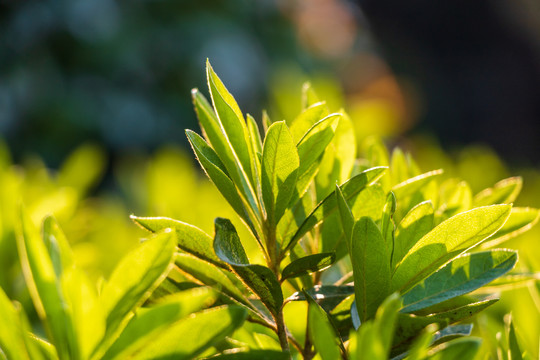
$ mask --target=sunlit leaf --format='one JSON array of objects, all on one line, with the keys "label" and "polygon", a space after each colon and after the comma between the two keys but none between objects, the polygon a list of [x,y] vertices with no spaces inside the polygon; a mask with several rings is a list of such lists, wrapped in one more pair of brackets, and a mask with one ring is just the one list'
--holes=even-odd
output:
[{"label": "sunlit leaf", "polygon": [[[317,206],[303,222],[298,229],[295,234],[286,244],[282,252],[286,252],[292,248],[306,233],[321,222],[325,218],[337,210],[337,201],[335,193],[334,191],[320,203]],[[382,167],[368,169],[357,175],[342,185],[340,187],[344,197],[348,202],[353,201],[355,198],[362,190],[376,181],[382,176],[386,168]]]},{"label": "sunlit leaf", "polygon": [[291,134],[296,144],[300,141],[311,127],[325,117],[326,109],[326,104],[323,102],[317,102],[312,104],[304,110],[290,123],[290,128]]},{"label": "sunlit leaf", "polygon": [[540,217],[540,212],[538,209],[523,207],[513,207],[510,216],[502,228],[487,241],[481,244],[481,248],[492,248],[529,230],[537,223]]},{"label": "sunlit leaf", "polygon": [[60,358],[66,358],[79,355],[79,350],[75,337],[73,323],[70,313],[67,311],[68,307],[52,262],[47,249],[38,232],[25,210],[21,206],[21,232],[17,239],[17,246],[25,279],[37,311],[44,322],[52,342],[56,347]]},{"label": "sunlit leaf", "polygon": [[493,250],[484,252],[478,252],[470,254],[465,254],[455,259],[416,285],[403,296],[404,312],[412,312],[435,304],[473,291],[501,276],[513,268],[517,261],[517,252],[509,250]]},{"label": "sunlit leaf", "polygon": [[405,292],[447,262],[470,248],[477,245],[500,229],[510,215],[511,205],[494,205],[475,209],[457,215],[443,222],[420,239],[409,251],[397,266],[392,279],[392,289]]},{"label": "sunlit leaf", "polygon": [[103,356],[102,359],[124,359],[134,355],[153,342],[158,341],[162,333],[171,325],[194,312],[198,311],[212,304],[216,299],[216,294],[210,288],[197,288],[177,293],[160,300],[158,304],[150,308],[143,308],[139,309],[113,344]]},{"label": "sunlit leaf", "polygon": [[247,351],[244,349],[240,349],[237,351],[230,351],[232,352],[216,355],[208,359],[217,360],[250,360],[254,359],[263,360],[290,360],[290,355],[281,351],[271,350],[251,350]]},{"label": "sunlit leaf", "polygon": [[139,225],[145,229],[153,233],[157,233],[169,228],[175,230],[175,237],[177,242],[177,246],[182,250],[197,257],[223,268],[228,267],[218,258],[213,250],[213,239],[203,231],[192,225],[176,220],[164,217],[137,217],[132,215],[130,218]]},{"label": "sunlit leaf", "polygon": [[262,169],[261,173],[262,179],[261,183],[262,189],[262,194],[270,226],[275,226],[283,215],[288,204],[294,192],[298,176],[299,160],[298,152],[285,122],[281,121],[273,124],[269,128],[264,141],[262,157]]},{"label": "sunlit leaf", "polygon": [[[253,156],[248,142],[249,136],[246,123],[239,107],[234,98],[228,91],[214,71],[208,60],[207,63],[207,79],[213,105],[220,123],[222,132],[226,137],[228,145],[232,148],[234,153],[247,177],[251,177],[252,172],[251,167],[251,156]],[[253,185],[253,178],[251,182]]]},{"label": "sunlit leaf", "polygon": [[150,295],[152,290],[164,280],[173,265],[176,240],[171,230],[166,230],[154,236],[126,255],[115,268],[109,280],[104,285],[99,298],[101,308],[106,318],[107,331],[105,335],[106,341],[121,325],[134,309],[141,305]]},{"label": "sunlit leaf", "polygon": [[233,306],[222,306],[195,313],[189,317],[176,323],[160,333],[156,339],[140,350],[133,358],[137,360],[150,359],[161,359],[190,360],[195,358],[205,350],[212,346],[216,345],[227,336],[229,335],[243,323],[247,315],[247,311],[241,307]]},{"label": "sunlit leaf", "polygon": [[378,227],[370,217],[362,217],[355,224],[352,231],[350,255],[352,264],[355,286],[355,290],[356,304],[361,323],[373,317],[378,307],[389,294],[391,273],[390,264],[390,250],[386,245]]},{"label": "sunlit leaf", "polygon": [[392,187],[392,190],[398,200],[414,194],[416,192],[423,188],[426,184],[430,182],[435,178],[443,173],[443,171],[439,169],[425,173],[409,179],[403,182],[397,184]]},{"label": "sunlit leaf", "polygon": [[229,177],[225,168],[220,159],[213,149],[197,134],[189,130],[186,130],[186,134],[199,162],[206,174],[237,213],[243,218],[247,220],[248,219],[242,200],[239,195],[233,182]]},{"label": "sunlit leaf", "polygon": [[476,207],[495,204],[512,203],[518,196],[522,188],[523,181],[521,177],[511,177],[497,182],[493,187],[485,189],[473,197],[473,206]]},{"label": "sunlit leaf", "polygon": [[22,324],[20,323],[17,311],[2,289],[0,287],[0,323],[5,325],[0,327],[0,350],[8,359],[19,360],[30,360],[31,357],[25,343],[24,339],[27,329],[24,329]]}]

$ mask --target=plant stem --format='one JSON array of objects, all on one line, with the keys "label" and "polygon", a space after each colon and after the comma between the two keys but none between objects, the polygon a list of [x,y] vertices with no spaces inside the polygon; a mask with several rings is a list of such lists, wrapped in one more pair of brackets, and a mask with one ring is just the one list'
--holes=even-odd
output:
[{"label": "plant stem", "polygon": [[283,352],[289,353],[290,355],[290,348],[289,348],[287,332],[284,321],[283,316],[283,312],[281,308],[275,319],[276,321],[277,329],[277,333],[280,343]]}]

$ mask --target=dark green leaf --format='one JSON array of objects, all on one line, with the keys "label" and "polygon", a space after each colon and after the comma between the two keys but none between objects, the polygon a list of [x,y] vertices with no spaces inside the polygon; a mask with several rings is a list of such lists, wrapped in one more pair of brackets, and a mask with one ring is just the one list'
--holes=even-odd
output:
[{"label": "dark green leaf", "polygon": [[381,233],[385,242],[391,253],[395,252],[394,247],[395,249],[395,224],[393,218],[397,207],[395,195],[391,191],[387,196],[385,204],[383,208],[383,213],[381,219]]},{"label": "dark green leaf", "polygon": [[426,359],[433,360],[465,359],[473,359],[479,351],[481,344],[481,339],[472,337],[461,337],[439,345],[429,351]]},{"label": "dark green leaf", "polygon": [[500,229],[510,215],[511,205],[494,205],[475,209],[457,215],[443,222],[419,240],[409,251],[397,266],[392,279],[392,289],[405,292],[417,283],[435,271],[447,262],[472,247],[477,245]]},{"label": "dark green leaf", "polygon": [[319,253],[300,258],[292,262],[286,266],[283,270],[281,279],[282,281],[288,278],[291,278],[309,274],[315,272],[321,271],[329,267],[334,263],[335,259],[335,253]]},{"label": "dark green leaf", "polygon": [[274,273],[268,268],[261,265],[250,265],[249,261],[234,227],[228,219],[216,218],[215,223],[215,229],[214,250],[219,258],[230,265],[235,273],[239,276],[252,291],[259,296],[261,300],[273,315],[277,315],[279,312],[283,303],[283,296],[280,285]]},{"label": "dark green leaf", "polygon": [[434,314],[427,316],[434,319],[445,319],[451,324],[468,318],[478,313],[488,307],[492,305],[498,301],[498,299],[489,299],[491,300],[486,300],[456,308],[448,311]]},{"label": "dark green leaf", "polygon": [[343,346],[327,314],[315,301],[310,295],[306,293],[305,296],[308,302],[308,333],[313,344],[322,359],[323,360],[333,360],[341,358],[340,344],[343,348]]},{"label": "dark green leaf", "polygon": [[[345,285],[341,286],[325,285],[318,285],[313,288],[305,291],[317,301],[333,298],[343,299],[353,294],[354,294],[354,286]],[[301,292],[296,292],[287,299],[287,301],[305,301],[306,299],[305,295]]]},{"label": "dark green leaf", "polygon": [[509,250],[491,250],[493,251],[479,252],[463,255],[455,259],[419,283],[415,286],[403,296],[404,312],[412,312],[473,291],[501,276],[513,268],[517,261],[517,252]]},{"label": "dark green leaf", "polygon": [[408,349],[409,349],[416,337],[420,335],[422,329],[431,324],[437,324],[439,328],[443,328],[448,325],[448,321],[445,319],[436,319],[420,316],[415,316],[399,313],[398,315],[396,328],[394,335],[391,356],[395,356],[402,353]]},{"label": "dark green leaf", "polygon": [[517,337],[516,332],[512,319],[511,315],[509,316],[508,317],[508,340],[510,359],[513,360],[521,360],[523,359],[523,355],[519,345]]}]

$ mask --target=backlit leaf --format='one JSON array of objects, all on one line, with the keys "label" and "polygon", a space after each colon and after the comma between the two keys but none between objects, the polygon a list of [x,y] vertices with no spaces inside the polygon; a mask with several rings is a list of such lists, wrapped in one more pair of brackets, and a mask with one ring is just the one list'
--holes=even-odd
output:
[{"label": "backlit leaf", "polygon": [[170,230],[164,230],[146,241],[126,255],[115,268],[109,280],[105,284],[100,295],[100,306],[106,318],[107,331],[105,337],[107,341],[134,309],[141,305],[150,295],[152,290],[164,280],[172,266],[176,245],[176,240]]},{"label": "backlit leaf", "polygon": [[510,216],[502,228],[487,241],[481,244],[481,248],[485,249],[494,247],[527,231],[533,227],[538,221],[540,217],[540,211],[537,209],[525,207],[513,207]]},{"label": "backlit leaf", "polygon": [[241,307],[233,306],[222,306],[195,313],[189,317],[176,323],[160,333],[156,339],[143,348],[132,358],[137,360],[150,359],[163,359],[190,360],[195,358],[204,351],[210,347],[216,345],[235,330],[242,325],[245,320],[247,315],[247,311]]},{"label": "backlit leaf", "polygon": [[262,159],[261,183],[262,189],[262,194],[268,218],[271,226],[275,226],[282,216],[294,192],[298,175],[299,159],[297,150],[289,131],[284,121],[273,123],[269,128],[264,141]]},{"label": "backlit leaf", "polygon": [[366,217],[362,217],[355,223],[352,233],[350,254],[353,270],[355,289],[356,304],[359,316],[362,323],[374,316],[378,307],[389,294],[391,270],[390,267],[390,252],[386,245],[378,228],[371,218]]},{"label": "backlit leaf", "polygon": [[521,177],[511,177],[497,182],[493,187],[485,189],[473,197],[473,206],[476,207],[495,204],[512,203],[517,197],[521,191],[523,182]]},{"label": "backlit leaf", "polygon": [[409,179],[403,182],[397,184],[392,187],[392,191],[393,191],[397,199],[403,199],[407,197],[412,195],[421,189],[428,183],[438,176],[439,176],[444,172],[440,169],[425,173]]},{"label": "backlit leaf", "polygon": [[337,334],[326,313],[315,301],[310,295],[306,295],[307,300],[309,305],[308,310],[308,325],[309,329],[308,333],[315,348],[323,360],[332,360],[341,358],[340,343]]},{"label": "backlit leaf", "polygon": [[[286,244],[282,252],[286,252],[292,248],[304,235],[321,222],[325,218],[337,210],[337,201],[335,192],[333,192],[320,203],[317,206],[302,223],[294,235]],[[352,202],[355,198],[362,190],[376,181],[382,176],[386,168],[382,167],[366,169],[365,171],[355,176],[340,186],[343,195],[347,202]]]},{"label": "backlit leaf", "polygon": [[409,251],[395,269],[392,280],[392,289],[405,292],[426,277],[450,260],[472,247],[477,245],[500,229],[510,215],[511,205],[495,205],[474,209],[457,215],[443,222],[420,239]]}]

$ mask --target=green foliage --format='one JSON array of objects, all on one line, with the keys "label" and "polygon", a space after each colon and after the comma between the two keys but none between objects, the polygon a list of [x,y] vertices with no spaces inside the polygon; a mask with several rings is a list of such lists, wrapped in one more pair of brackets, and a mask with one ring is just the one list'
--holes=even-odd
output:
[{"label": "green foliage", "polygon": [[[44,218],[42,235],[25,209],[20,212],[17,247],[27,286],[46,334],[33,335],[22,307],[0,291],[0,320],[12,324],[13,331],[0,331],[0,355],[12,359],[97,359],[202,358],[387,359],[472,359],[480,352],[481,338],[471,337],[472,325],[464,322],[499,301],[490,292],[537,279],[535,272],[511,273],[518,260],[517,251],[491,248],[524,233],[539,220],[538,209],[512,206],[522,186],[521,178],[508,178],[474,195],[470,183],[455,179],[445,179],[441,169],[422,173],[412,157],[397,147],[390,153],[380,138],[368,138],[358,155],[350,120],[344,111],[333,114],[310,86],[304,86],[302,111],[292,120],[272,122],[263,112],[263,133],[252,116],[244,114],[208,62],[206,69],[211,103],[196,89],[191,94],[203,134],[185,131],[200,166],[238,218],[215,217],[213,232],[172,218],[130,216],[150,237],[124,257],[106,280],[96,286],[79,267],[66,237],[53,217]],[[180,184],[159,167],[148,177],[154,181],[153,193],[169,198]],[[507,342],[498,344],[512,359],[523,356],[514,325],[508,325]],[[220,200],[202,191],[197,201],[209,208]],[[74,169],[59,178],[87,189],[88,182],[73,180]],[[163,177],[173,184],[161,193],[157,190]],[[172,210],[180,199],[167,199]]]}]

